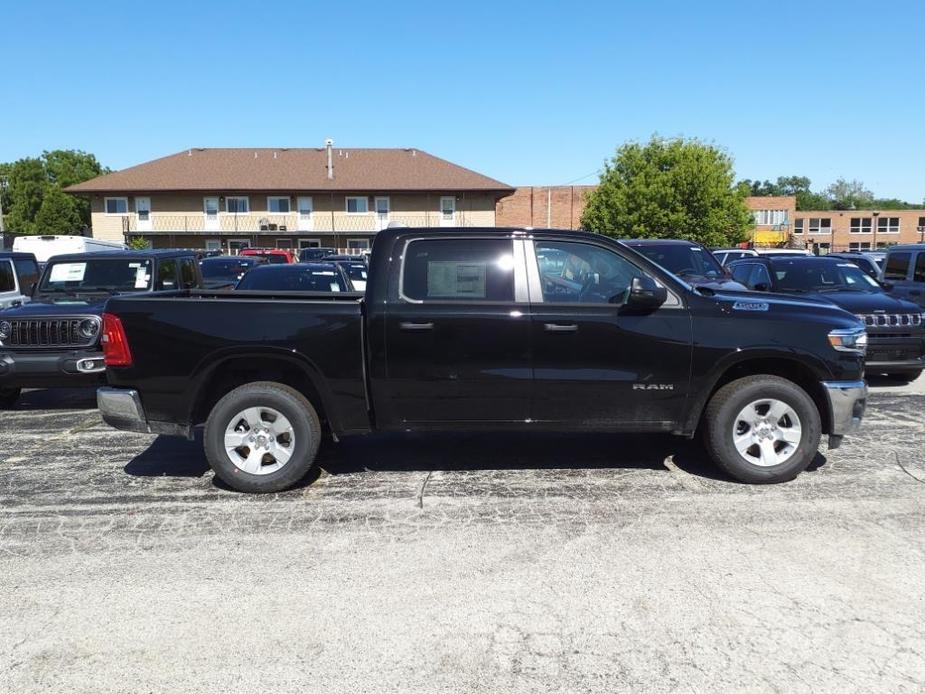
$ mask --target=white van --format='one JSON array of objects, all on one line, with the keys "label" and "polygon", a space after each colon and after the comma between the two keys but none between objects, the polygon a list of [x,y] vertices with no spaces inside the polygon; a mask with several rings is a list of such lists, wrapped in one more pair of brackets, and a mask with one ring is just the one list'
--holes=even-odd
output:
[{"label": "white van", "polygon": [[56,255],[103,251],[124,250],[128,249],[124,244],[116,242],[99,240],[80,236],[66,236],[62,235],[46,236],[17,236],[13,242],[13,251],[17,252],[32,253],[40,265],[44,266],[48,259]]}]

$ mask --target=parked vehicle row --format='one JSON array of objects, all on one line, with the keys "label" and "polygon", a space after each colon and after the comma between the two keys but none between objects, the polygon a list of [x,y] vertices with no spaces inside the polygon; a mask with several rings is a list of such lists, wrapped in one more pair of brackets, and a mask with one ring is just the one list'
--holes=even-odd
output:
[{"label": "parked vehicle row", "polygon": [[[379,232],[372,255],[365,295],[344,292],[200,291],[112,296],[103,317],[103,348],[109,386],[99,389],[98,402],[103,419],[119,429],[187,436],[203,425],[205,455],[218,476],[237,490],[264,492],[289,488],[310,471],[325,431],[337,438],[374,431],[499,429],[663,432],[689,437],[702,430],[710,457],[734,477],[744,482],[774,482],[792,479],[810,463],[824,434],[833,448],[860,423],[866,403],[863,364],[867,335],[862,321],[830,302],[805,297],[697,288],[628,245],[598,235],[544,230],[487,229],[389,229]],[[280,270],[260,265],[243,278]]]}]

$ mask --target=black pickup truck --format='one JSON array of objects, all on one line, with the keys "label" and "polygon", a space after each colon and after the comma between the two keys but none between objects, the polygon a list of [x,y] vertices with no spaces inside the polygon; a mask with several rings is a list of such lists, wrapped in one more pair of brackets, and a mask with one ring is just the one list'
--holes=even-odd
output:
[{"label": "black pickup truck", "polygon": [[710,456],[734,477],[747,483],[791,480],[811,462],[825,433],[832,448],[861,422],[867,396],[862,367],[866,333],[859,319],[830,304],[756,293],[700,292],[622,243],[597,235],[577,232],[475,228],[469,229],[390,229],[378,232],[365,293],[292,294],[267,292],[190,292],[109,299],[104,316],[103,341],[109,385],[97,391],[101,415],[110,425],[126,430],[189,436],[203,423],[205,453],[217,476],[239,491],[277,491],[297,483],[312,467],[324,430],[337,438],[373,431],[496,429],[674,433],[689,438],[702,429]]},{"label": "black pickup truck", "polygon": [[103,355],[99,345],[101,317],[105,301],[114,295],[201,287],[201,278],[195,251],[148,250],[144,251],[108,251],[54,256],[49,261],[35,289],[30,303],[0,312],[0,408],[13,407],[23,388],[41,388],[95,386],[105,382]]}]

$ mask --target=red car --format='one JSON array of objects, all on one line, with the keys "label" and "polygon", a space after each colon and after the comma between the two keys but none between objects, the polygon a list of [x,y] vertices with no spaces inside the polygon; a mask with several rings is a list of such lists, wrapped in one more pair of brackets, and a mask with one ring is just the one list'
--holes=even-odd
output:
[{"label": "red car", "polygon": [[252,256],[264,258],[268,264],[289,264],[298,262],[297,256],[292,250],[286,249],[245,248],[240,251],[240,256]]}]

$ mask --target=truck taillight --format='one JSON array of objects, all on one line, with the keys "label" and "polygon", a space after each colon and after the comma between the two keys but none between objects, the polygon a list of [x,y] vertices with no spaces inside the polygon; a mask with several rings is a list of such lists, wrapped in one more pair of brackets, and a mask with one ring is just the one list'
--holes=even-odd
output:
[{"label": "truck taillight", "polygon": [[103,317],[101,342],[104,355],[104,362],[106,366],[130,366],[133,362],[132,356],[122,322],[118,316],[104,312]]}]

